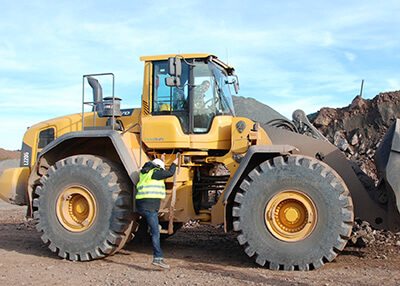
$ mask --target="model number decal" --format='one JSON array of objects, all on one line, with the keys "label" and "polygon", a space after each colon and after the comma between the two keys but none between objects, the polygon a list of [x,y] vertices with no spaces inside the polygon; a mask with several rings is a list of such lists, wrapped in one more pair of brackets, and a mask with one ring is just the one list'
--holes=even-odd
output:
[{"label": "model number decal", "polygon": [[122,111],[122,116],[130,116],[132,112],[133,111]]},{"label": "model number decal", "polygon": [[145,138],[145,141],[149,142],[156,141],[164,141],[164,138],[160,137],[162,138]]},{"label": "model number decal", "polygon": [[23,155],[23,165],[25,166],[29,166],[29,156],[30,156],[29,152],[24,152]]},{"label": "model number decal", "polygon": [[134,110],[135,109],[121,109],[121,116],[131,116]]}]

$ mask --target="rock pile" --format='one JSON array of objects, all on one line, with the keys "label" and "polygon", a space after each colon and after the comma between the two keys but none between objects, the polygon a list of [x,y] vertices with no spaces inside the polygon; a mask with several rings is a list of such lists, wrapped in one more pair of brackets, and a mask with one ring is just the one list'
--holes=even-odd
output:
[{"label": "rock pile", "polygon": [[[371,100],[361,98],[357,95],[349,106],[335,109],[331,108],[323,108],[309,119],[330,142],[334,144],[347,155],[350,160],[354,162],[353,166],[360,177],[364,175],[360,174],[360,170],[376,182],[377,179],[375,166],[373,162],[373,157],[389,127],[393,124],[396,118],[400,118],[400,91],[381,93]],[[366,182],[368,189],[371,182]],[[361,180],[367,180],[365,177]]]},{"label": "rock pile", "polygon": [[400,234],[395,234],[389,231],[372,229],[369,223],[365,221],[360,220],[356,220],[354,223],[352,236],[349,241],[349,245],[358,247],[375,246],[383,246],[381,245],[390,246],[395,246],[400,247]]},{"label": "rock pile", "polygon": [[[323,108],[309,119],[328,140],[344,152],[352,164],[353,168],[363,184],[368,189],[376,188],[377,180],[376,168],[373,160],[375,153],[388,129],[400,115],[400,91],[381,93],[371,100],[361,98],[357,95],[349,106],[335,109],[331,108]],[[400,246],[400,236],[387,231],[373,230],[368,222],[358,220],[354,223],[353,234],[350,240],[350,244],[360,247],[372,245],[373,246],[384,245]]]}]

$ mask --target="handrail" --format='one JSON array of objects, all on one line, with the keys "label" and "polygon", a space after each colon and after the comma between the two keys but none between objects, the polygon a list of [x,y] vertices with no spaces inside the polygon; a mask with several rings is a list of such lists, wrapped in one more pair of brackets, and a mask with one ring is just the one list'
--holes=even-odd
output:
[{"label": "handrail", "polygon": [[139,136],[140,140],[140,145],[139,162],[139,168],[141,168],[142,164],[141,165],[141,160],[142,144],[142,127],[140,123],[138,123],[134,124],[134,125],[130,127],[126,130],[121,133],[121,137],[123,135],[133,128],[138,125],[140,130]]}]

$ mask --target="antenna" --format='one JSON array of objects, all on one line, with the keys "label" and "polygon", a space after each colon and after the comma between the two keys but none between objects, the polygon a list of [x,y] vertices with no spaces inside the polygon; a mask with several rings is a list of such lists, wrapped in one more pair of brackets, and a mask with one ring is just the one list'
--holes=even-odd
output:
[{"label": "antenna", "polygon": [[362,97],[363,87],[364,83],[364,79],[362,79],[360,93],[360,97]]}]

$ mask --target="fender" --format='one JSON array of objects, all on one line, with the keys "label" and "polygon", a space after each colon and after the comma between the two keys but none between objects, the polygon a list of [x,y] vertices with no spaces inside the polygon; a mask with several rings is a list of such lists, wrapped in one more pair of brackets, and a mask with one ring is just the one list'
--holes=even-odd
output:
[{"label": "fender", "polygon": [[[137,165],[127,147],[124,143],[119,132],[112,130],[90,130],[88,131],[79,131],[66,133],[50,143],[40,152],[33,168],[32,174],[36,174],[40,160],[52,151],[57,150],[61,146],[66,146],[65,144],[71,145],[75,142],[80,141],[81,144],[84,144],[84,142],[93,138],[99,139],[100,138],[105,138],[110,140],[120,160],[124,166],[127,173],[134,184],[136,185],[139,179],[139,169]],[[29,180],[29,186],[32,187],[32,177]]]}]

